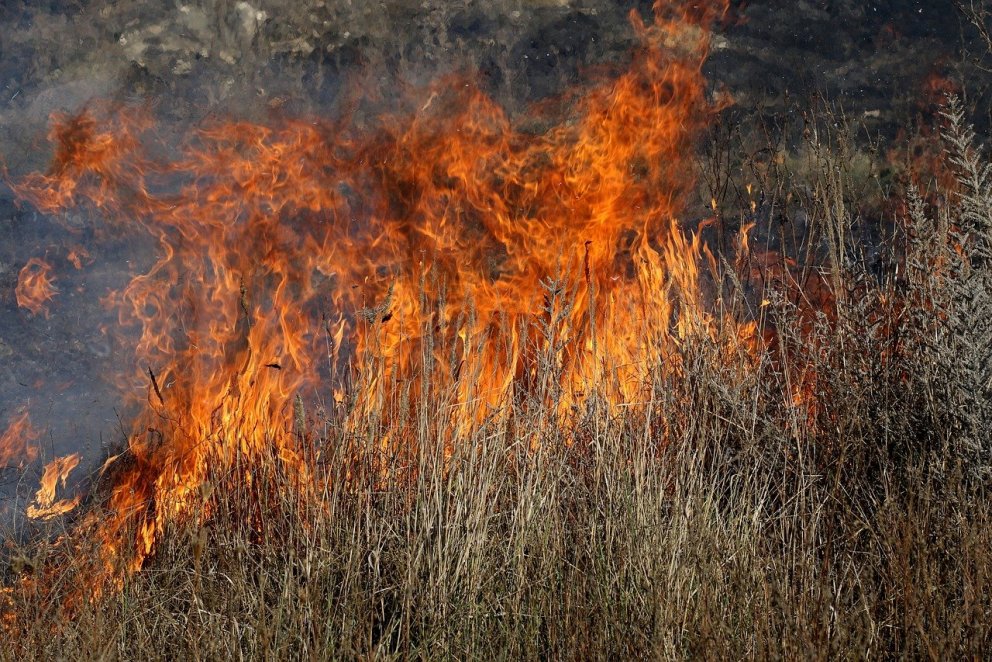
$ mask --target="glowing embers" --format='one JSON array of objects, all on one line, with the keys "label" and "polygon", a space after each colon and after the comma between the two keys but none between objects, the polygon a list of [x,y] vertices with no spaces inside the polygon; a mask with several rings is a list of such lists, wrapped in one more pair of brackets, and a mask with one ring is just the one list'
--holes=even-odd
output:
[{"label": "glowing embers", "polygon": [[20,271],[15,292],[16,299],[19,306],[29,311],[34,315],[43,315],[47,318],[49,316],[48,303],[53,300],[58,291],[54,286],[55,279],[52,273],[52,266],[40,258],[31,258]]}]

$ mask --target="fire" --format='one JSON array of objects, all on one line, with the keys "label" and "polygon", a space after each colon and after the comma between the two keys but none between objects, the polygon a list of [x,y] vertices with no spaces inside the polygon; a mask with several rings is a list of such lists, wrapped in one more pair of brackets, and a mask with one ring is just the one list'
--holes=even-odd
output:
[{"label": "fire", "polygon": [[15,292],[16,299],[19,306],[28,310],[34,315],[42,314],[47,318],[49,314],[47,303],[53,299],[57,291],[54,287],[54,278],[51,273],[53,268],[49,263],[39,258],[31,258],[20,271]]},{"label": "fire", "polygon": [[16,461],[21,467],[27,462],[35,461],[39,449],[31,444],[40,436],[40,432],[32,426],[28,411],[23,411],[13,419],[0,437],[0,468],[10,466]]},{"label": "fire", "polygon": [[[114,483],[105,516],[85,520],[80,529],[102,539],[105,552],[94,585],[140,568],[169,523],[204,515],[203,488],[210,467],[242,467],[273,455],[302,480],[312,480],[305,444],[305,403],[315,398],[345,402],[341,373],[350,365],[362,373],[350,418],[389,415],[390,385],[402,378],[413,396],[437,392],[456,393],[444,439],[451,445],[489,415],[509,416],[511,398],[528,393],[566,421],[572,408],[595,395],[615,404],[643,400],[652,370],[680,373],[677,349],[704,336],[734,352],[754,341],[753,324],[728,329],[708,312],[702,292],[717,263],[699,237],[686,234],[676,221],[695,183],[687,156],[713,111],[700,70],[709,46],[709,26],[725,9],[725,2],[675,4],[657,2],[652,26],[632,18],[644,45],[624,74],[582,90],[568,118],[533,111],[550,129],[540,135],[520,128],[499,106],[461,76],[443,79],[411,98],[409,109],[372,120],[286,120],[264,125],[235,120],[200,128],[172,162],[150,157],[157,129],[143,111],[112,111],[95,104],[76,117],[57,117],[50,135],[57,149],[50,172],[26,177],[15,187],[22,199],[51,214],[84,206],[105,220],[107,233],[148,233],[158,241],[160,258],[108,301],[117,307],[121,327],[137,334],[127,387],[142,386],[147,394],[122,460],[106,468]],[[54,507],[54,486],[74,465],[65,457],[47,476],[37,505]],[[383,449],[413,446],[417,439],[385,420]]]},{"label": "fire", "polygon": [[67,256],[67,260],[73,265],[75,269],[80,270],[84,267],[84,264],[88,264],[92,262],[92,258],[85,247],[76,245],[71,248]]},{"label": "fire", "polygon": [[73,454],[58,458],[46,465],[40,482],[40,486],[35,495],[33,503],[28,506],[27,515],[33,519],[47,520],[72,511],[79,503],[80,499],[78,495],[71,499],[62,499],[56,502],[56,490],[59,483],[64,487],[70,474],[78,465],[80,461],[80,454]]}]

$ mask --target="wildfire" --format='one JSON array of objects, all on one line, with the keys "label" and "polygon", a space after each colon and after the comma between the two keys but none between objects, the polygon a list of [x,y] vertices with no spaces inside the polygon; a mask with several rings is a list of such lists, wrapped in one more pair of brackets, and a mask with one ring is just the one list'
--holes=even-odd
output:
[{"label": "wildfire", "polygon": [[80,461],[80,454],[72,454],[68,456],[57,458],[51,462],[45,467],[40,486],[34,497],[34,502],[27,507],[27,515],[33,519],[47,520],[72,511],[79,503],[80,499],[78,495],[71,499],[62,499],[56,502],[56,488],[60,482],[64,489],[69,475],[78,465]]},{"label": "wildfire", "polygon": [[40,432],[32,426],[28,411],[23,411],[13,419],[0,437],[0,468],[10,466],[16,461],[21,467],[26,462],[31,462],[37,458],[38,449],[31,444],[40,436]]},{"label": "wildfire", "polygon": [[74,246],[68,251],[67,260],[73,265],[75,269],[80,270],[84,267],[84,264],[88,264],[92,262],[92,258],[84,246]]},{"label": "wildfire", "polygon": [[[633,19],[644,45],[625,74],[583,90],[571,113],[541,135],[519,129],[499,106],[463,78],[447,78],[414,95],[408,113],[397,112],[362,125],[345,119],[289,120],[267,125],[230,121],[203,127],[169,163],[148,156],[156,129],[145,113],[90,108],[77,117],[56,117],[51,135],[57,150],[50,173],[28,176],[16,188],[22,199],[51,214],[81,206],[95,210],[110,233],[148,232],[159,242],[161,258],[108,300],[118,307],[120,326],[137,332],[129,384],[148,389],[126,453],[128,463],[117,463],[106,515],[81,527],[104,541],[104,581],[122,564],[137,571],[169,523],[201,513],[207,467],[239,467],[273,454],[305,481],[310,474],[298,433],[305,403],[313,398],[344,401],[336,373],[347,362],[364,371],[352,419],[383,412],[390,380],[401,374],[414,394],[446,389],[459,397],[448,424],[449,443],[504,407],[515,394],[530,393],[549,401],[562,417],[595,391],[615,404],[640,399],[656,366],[678,375],[677,348],[701,336],[728,343],[728,352],[752,341],[754,328],[745,323],[727,333],[707,311],[701,289],[717,263],[699,237],[686,234],[676,222],[695,181],[686,156],[713,111],[700,70],[709,45],[709,27],[726,3],[657,4],[652,26]],[[76,504],[54,503],[54,487],[79,461],[70,456],[48,466],[36,501],[40,513]],[[417,443],[400,430],[389,430],[382,441],[384,448]]]},{"label": "wildfire", "polygon": [[53,299],[57,291],[54,287],[54,279],[51,264],[39,258],[31,258],[20,271],[15,292],[16,299],[19,306],[28,310],[34,315],[43,314],[47,319],[48,313],[47,303]]}]

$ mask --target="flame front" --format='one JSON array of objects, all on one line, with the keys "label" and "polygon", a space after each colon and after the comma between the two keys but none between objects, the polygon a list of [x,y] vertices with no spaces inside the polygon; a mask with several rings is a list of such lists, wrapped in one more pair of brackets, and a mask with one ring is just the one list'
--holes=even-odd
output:
[{"label": "flame front", "polygon": [[[506,415],[508,400],[524,392],[540,395],[563,420],[594,391],[615,405],[642,397],[651,370],[679,371],[676,349],[696,336],[750,343],[754,328],[720,329],[702,301],[701,281],[716,262],[698,237],[686,235],[675,222],[695,182],[687,155],[712,112],[701,73],[712,20],[726,8],[722,1],[684,8],[658,2],[652,26],[633,19],[644,45],[625,74],[581,91],[570,115],[546,131],[526,130],[464,78],[448,78],[415,95],[412,113],[397,113],[365,122],[317,120],[257,124],[225,121],[199,130],[174,161],[154,160],[145,149],[157,136],[147,113],[91,108],[75,118],[57,117],[51,134],[57,151],[50,173],[28,176],[16,188],[22,198],[49,214],[84,205],[106,220],[109,232],[148,232],[158,241],[159,257],[150,269],[107,300],[117,308],[121,328],[137,330],[132,372],[124,382],[148,391],[129,443],[128,462],[111,463],[114,484],[107,515],[82,526],[104,540],[103,581],[140,568],[169,523],[202,514],[202,485],[210,467],[242,467],[272,453],[304,480],[310,475],[298,432],[306,401],[344,399],[341,369],[349,363],[362,372],[362,390],[354,395],[353,419],[383,413],[388,381],[400,374],[414,393],[445,389],[458,395],[445,441],[452,444],[488,416]],[[383,447],[413,446],[417,439],[386,423]],[[548,125],[554,118],[537,109],[524,123]],[[445,352],[426,340],[432,333],[447,339]],[[61,464],[47,478],[63,477]]]}]

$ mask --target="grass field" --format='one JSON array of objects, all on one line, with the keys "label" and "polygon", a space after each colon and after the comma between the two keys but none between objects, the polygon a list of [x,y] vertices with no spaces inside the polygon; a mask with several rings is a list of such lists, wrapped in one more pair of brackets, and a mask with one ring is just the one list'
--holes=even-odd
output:
[{"label": "grass field", "polygon": [[[315,175],[297,165],[327,156],[309,124],[268,131],[242,122],[203,133],[203,150],[174,169],[211,166],[196,189],[157,199],[135,174],[131,124],[113,135],[79,117],[66,123],[52,172],[74,180],[60,189],[48,174],[19,185],[23,199],[52,214],[88,198],[108,218],[137,219],[162,236],[165,257],[123,292],[121,320],[139,321],[138,356],[167,354],[174,366],[156,372],[140,363],[144,412],[79,509],[28,540],[4,548],[0,659],[677,658],[982,658],[992,644],[992,441],[992,170],[958,100],[950,99],[928,144],[933,160],[899,161],[859,151],[837,115],[814,111],[799,147],[746,150],[701,120],[716,115],[698,75],[708,42],[697,29],[684,38],[668,70],[644,60],[614,84],[586,90],[581,117],[533,138],[471,93],[430,95],[406,133],[384,130],[352,156],[337,146]],[[380,272],[351,264],[372,251],[409,257],[362,300],[343,285]],[[384,228],[366,243],[332,229],[321,214],[352,205]],[[665,217],[691,196],[712,198],[711,215],[694,234]],[[337,287],[355,318],[319,319],[315,303]],[[347,193],[324,200],[328,181],[366,184],[363,194],[382,203],[361,209]],[[224,176],[248,172],[243,163],[261,163],[265,189],[248,176],[234,188]],[[287,186],[271,153],[286,155],[301,181]],[[428,237],[440,254],[435,271],[416,262]],[[535,255],[560,235],[575,249],[571,262],[553,249]],[[494,266],[484,248],[494,235],[507,251]],[[643,30],[671,50],[667,22]],[[340,336],[348,324],[358,349],[345,357]],[[333,258],[311,248],[355,241]],[[322,359],[310,378],[298,377],[315,351]],[[286,227],[305,249],[286,256]],[[682,176],[689,149],[703,166]],[[232,189],[237,214],[217,211]],[[647,117],[630,141],[629,117]],[[641,113],[615,115],[619,99]],[[491,226],[487,212],[511,223]]]}]

